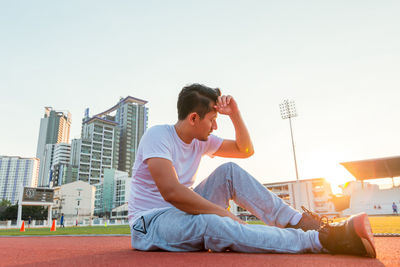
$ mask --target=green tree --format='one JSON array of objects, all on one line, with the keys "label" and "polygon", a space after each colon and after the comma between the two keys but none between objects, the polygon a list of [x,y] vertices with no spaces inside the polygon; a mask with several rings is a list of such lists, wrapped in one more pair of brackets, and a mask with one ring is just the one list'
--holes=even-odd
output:
[{"label": "green tree", "polygon": [[[48,215],[47,208],[48,207],[40,206],[23,206],[22,211],[22,219],[27,221],[30,215],[32,220],[46,220]],[[18,204],[14,205],[12,205],[7,207],[0,215],[0,220],[17,220],[18,210]]]},{"label": "green tree", "polygon": [[0,207],[7,207],[12,205],[12,204],[9,200],[5,199],[2,199],[0,202]]},{"label": "green tree", "polygon": [[2,215],[6,210],[10,205],[11,207],[11,202],[9,200],[3,199],[0,202],[0,220],[2,216]]},{"label": "green tree", "polygon": [[13,205],[6,207],[6,208],[0,215],[0,220],[15,220],[17,219],[18,205],[16,204],[17,205]]},{"label": "green tree", "polygon": [[31,219],[34,220],[46,220],[48,217],[48,207],[40,206],[24,206],[22,210],[22,219],[24,220],[28,220],[29,216],[31,216]]}]

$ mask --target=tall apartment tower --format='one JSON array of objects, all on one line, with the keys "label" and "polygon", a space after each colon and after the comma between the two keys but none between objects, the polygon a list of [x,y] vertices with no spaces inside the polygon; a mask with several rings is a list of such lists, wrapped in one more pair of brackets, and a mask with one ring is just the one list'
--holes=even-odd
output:
[{"label": "tall apartment tower", "polygon": [[[109,123],[114,123],[114,127],[118,130],[118,134],[114,137],[119,139],[116,143],[117,147],[118,155],[114,155],[118,162],[114,169],[127,172],[131,177],[132,170],[140,140],[147,128],[148,122],[148,108],[144,105],[148,102],[131,96],[128,96],[122,99],[115,105],[109,109],[92,117],[92,119],[95,118],[100,119]],[[82,140],[84,139],[86,122],[90,120],[88,108],[85,112],[85,116],[82,128]],[[77,144],[72,144],[72,154],[76,153],[76,148]],[[71,161],[76,163],[76,156],[72,156]]]},{"label": "tall apartment tower", "polygon": [[70,162],[75,166],[78,166],[78,180],[79,180],[93,184],[102,183],[104,175],[104,170],[118,167],[119,141],[119,130],[116,122],[105,118],[95,116],[91,118],[84,117],[82,125],[82,134],[81,139],[74,139],[72,145],[72,157]]},{"label": "tall apartment tower", "polygon": [[49,182],[49,163],[44,159],[50,155],[48,154],[54,152],[52,148],[46,145],[52,144],[65,143],[69,143],[69,139],[71,123],[71,115],[67,110],[66,112],[53,110],[53,107],[45,107],[45,112],[44,116],[41,120],[40,125],[40,129],[37,148],[36,157],[40,160],[39,175],[39,186],[48,186]]},{"label": "tall apartment tower", "polygon": [[[69,165],[71,153],[71,145],[67,143],[60,143],[52,145],[46,145],[46,150],[50,150],[51,147],[52,154],[46,156],[45,160],[50,162],[46,166],[46,170],[49,170],[49,174],[44,175],[49,178],[50,187],[58,186],[62,184],[61,180],[65,180],[62,174],[67,174],[62,172],[67,170],[66,168],[70,167]],[[52,166],[48,169],[47,167],[48,165]]]},{"label": "tall apartment tower", "polygon": [[104,173],[104,169],[114,169],[127,172],[131,176],[132,169],[140,139],[147,128],[148,108],[144,105],[148,102],[146,101],[129,96],[121,99],[118,103],[105,111],[89,117],[89,109],[85,109],[85,115],[82,124],[81,139],[76,139],[72,140],[70,165],[79,167],[78,174],[78,180],[89,182],[90,184],[103,183]]},{"label": "tall apartment tower", "polygon": [[0,199],[4,199],[9,200],[12,204],[16,204],[19,198],[20,191],[22,186],[31,187],[37,187],[38,180],[39,164],[39,160],[36,158],[27,158],[12,156],[0,156]]},{"label": "tall apartment tower", "polygon": [[134,163],[139,142],[144,133],[147,128],[148,114],[148,108],[144,105],[148,102],[146,101],[129,96],[127,98],[121,99],[117,105],[116,114],[116,122],[118,123],[120,130],[119,153],[118,170],[127,172],[131,177],[132,169]]}]

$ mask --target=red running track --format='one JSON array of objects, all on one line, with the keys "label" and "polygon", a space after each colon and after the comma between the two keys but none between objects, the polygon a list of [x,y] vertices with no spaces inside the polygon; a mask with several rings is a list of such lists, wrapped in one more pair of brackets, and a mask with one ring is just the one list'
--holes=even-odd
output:
[{"label": "red running track", "polygon": [[93,237],[61,236],[27,237],[0,237],[0,266],[89,266],[171,266],[175,267],[180,266],[266,266],[270,265],[277,266],[339,266],[400,266],[400,238],[394,237],[381,237],[375,238],[378,257],[374,259],[350,256],[319,254],[303,254],[299,255],[279,254],[249,254],[229,252],[222,253],[196,252],[183,253],[179,252],[143,252],[130,249],[130,236],[101,236]]}]

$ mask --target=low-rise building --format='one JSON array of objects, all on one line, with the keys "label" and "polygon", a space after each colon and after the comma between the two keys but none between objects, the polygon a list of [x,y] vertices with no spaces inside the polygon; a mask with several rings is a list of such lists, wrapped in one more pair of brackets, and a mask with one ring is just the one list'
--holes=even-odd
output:
[{"label": "low-rise building", "polygon": [[81,181],[77,181],[54,188],[54,195],[53,218],[60,218],[62,213],[67,223],[71,224],[77,221],[80,222],[84,221],[88,222],[92,219],[94,212],[95,190],[96,190],[95,186],[89,184],[89,183]]},{"label": "low-rise building", "polygon": [[110,219],[121,220],[128,220],[128,204],[126,203],[122,205],[112,209],[111,215]]}]

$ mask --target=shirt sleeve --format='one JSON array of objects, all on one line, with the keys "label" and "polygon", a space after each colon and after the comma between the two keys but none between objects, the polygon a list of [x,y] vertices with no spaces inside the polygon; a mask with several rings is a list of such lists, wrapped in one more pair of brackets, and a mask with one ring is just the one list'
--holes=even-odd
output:
[{"label": "shirt sleeve", "polygon": [[221,145],[223,141],[223,139],[214,135],[210,135],[207,141],[207,143],[205,147],[204,154],[208,155],[210,157],[214,157],[213,154],[218,150]]},{"label": "shirt sleeve", "polygon": [[168,138],[168,134],[165,129],[159,128],[149,129],[149,130],[142,138],[141,142],[142,148],[143,162],[150,158],[164,158],[172,161],[172,154],[171,150],[170,141]]}]

